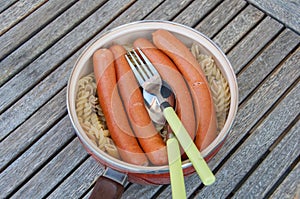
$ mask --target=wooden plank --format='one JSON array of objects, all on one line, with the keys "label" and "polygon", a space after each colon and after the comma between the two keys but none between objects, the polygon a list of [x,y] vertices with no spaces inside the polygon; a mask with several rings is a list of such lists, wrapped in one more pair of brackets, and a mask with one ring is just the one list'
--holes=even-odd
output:
[{"label": "wooden plank", "polygon": [[300,197],[300,180],[299,176],[300,170],[300,162],[298,162],[298,163],[288,176],[286,178],[273,193],[270,198],[279,199],[288,199],[292,198],[296,199]]},{"label": "wooden plank", "polygon": [[[0,66],[2,69],[0,72],[0,85],[4,84],[7,81],[13,76],[29,64],[58,40],[70,31],[84,19],[88,17],[95,8],[103,4],[104,1],[79,1],[60,15],[59,14],[62,10],[66,9],[76,1],[69,1],[53,0],[55,1],[50,1],[43,7],[34,13],[13,30],[10,30],[9,34],[3,36],[3,42],[5,41],[10,47],[6,49],[7,53],[18,47],[17,49],[2,60]],[[33,36],[29,36],[38,29],[51,21],[52,19],[53,21]],[[17,40],[19,42],[10,42],[13,40]],[[57,19],[53,19],[58,15]],[[35,21],[39,19],[38,23]],[[49,13],[46,16],[45,13]],[[25,31],[25,33],[20,33]],[[23,44],[19,47],[17,46]]]},{"label": "wooden plank", "polygon": [[0,172],[5,167],[28,148],[32,144],[43,135],[49,129],[62,117],[66,114],[66,88],[61,91],[55,96],[47,103],[43,106],[15,130],[4,140],[0,144],[0,149],[1,153],[0,160]]},{"label": "wooden plank", "polygon": [[[69,142],[74,139],[75,135],[74,130],[68,117],[67,116],[59,122],[40,139],[37,141],[27,150],[15,161],[11,164],[0,174],[1,182],[0,187],[2,194],[7,195],[5,196],[12,194],[18,187],[35,173],[37,169],[41,167],[53,156],[57,153]],[[84,156],[85,153],[82,152],[81,155],[79,153],[77,157]],[[76,147],[73,149],[76,150]]]},{"label": "wooden plank", "polygon": [[[258,83],[262,81],[266,76],[268,74],[288,55],[291,50],[297,46],[300,42],[300,36],[288,29],[287,29],[275,39],[273,43],[266,48],[247,68],[243,70],[243,72],[237,79],[239,87],[239,101],[242,101],[254,90]],[[253,76],[255,73],[255,79]]]},{"label": "wooden plank", "polygon": [[[266,195],[272,188],[275,184],[288,169],[293,162],[300,154],[300,143],[299,145],[300,136],[299,132],[300,126],[299,120],[294,126],[288,133],[272,151],[263,161],[255,171],[246,181],[240,189],[234,194],[234,198],[248,197],[256,197],[254,198],[262,197],[266,197]],[[294,107],[300,107],[300,103],[298,99],[298,106]],[[297,101],[297,97],[293,100]],[[298,97],[299,100],[299,94]],[[278,119],[275,120],[278,121]]]},{"label": "wooden plank", "polygon": [[[79,139],[74,139],[71,143],[62,150],[44,167],[19,189],[15,192],[12,198],[44,198],[63,178],[68,176],[73,171],[74,167],[80,165],[82,161],[88,157],[88,155],[84,149]],[[87,163],[93,163],[95,167],[84,168],[86,169],[84,175],[90,176],[91,172],[98,172],[99,170],[103,170],[103,166],[99,166],[95,161]],[[85,182],[80,179],[73,179],[77,181],[78,185],[82,185],[81,183]],[[92,177],[89,181],[93,180]],[[76,177],[81,177],[80,175]]]},{"label": "wooden plank", "polygon": [[[82,47],[80,51],[79,51],[70,58],[49,76],[47,77],[27,94],[23,97],[17,102],[9,109],[0,116],[3,122],[0,123],[0,129],[2,129],[1,134],[1,139],[8,135],[12,130],[22,123],[43,104],[50,100],[52,96],[66,85],[69,77],[70,72],[75,62],[79,55],[88,44],[86,46]],[[41,61],[35,64],[38,64],[32,66],[36,67],[40,66],[47,58],[46,54]],[[51,61],[56,61],[55,55],[52,60],[48,60],[46,64],[44,63],[46,68],[49,63],[48,68],[51,64]],[[136,7],[131,7],[134,9],[138,8],[143,5],[141,0],[141,3]],[[11,116],[15,118],[14,120],[10,120]],[[132,13],[130,9],[128,13]],[[30,104],[27,102],[32,102]]]},{"label": "wooden plank", "polygon": [[251,6],[248,6],[232,21],[213,39],[215,43],[221,47],[221,48],[225,53],[236,44],[239,40],[241,38],[250,30],[263,18],[264,14],[260,11],[254,7],[250,5]]},{"label": "wooden plank", "polygon": [[[92,41],[90,41],[65,62],[57,69],[36,86],[28,93],[17,102],[10,107],[7,111],[0,115],[1,122],[0,125],[0,141],[9,134],[9,133],[22,123],[34,112],[42,105],[48,101],[58,91],[64,87],[67,83],[71,70],[79,55]],[[32,63],[28,69],[27,68],[22,73],[17,75],[14,79],[13,85],[16,84],[20,85],[24,88],[26,83],[18,81],[20,79],[24,79],[25,82],[30,83],[29,87],[41,78],[39,75],[47,72],[47,70],[51,70],[55,65],[60,64],[59,57],[63,54],[71,52],[70,48],[72,48],[80,43],[79,41],[73,45],[67,46],[64,44],[72,41],[78,39],[82,38],[87,35],[79,36],[75,31],[74,34],[64,39],[58,44],[53,47],[39,58]],[[145,14],[144,11],[140,12],[131,12],[134,10],[141,10],[140,7],[145,5],[145,1],[139,1],[139,3],[134,6],[122,15],[105,30],[107,30],[113,27],[119,23],[121,24],[130,17],[134,20],[138,18],[142,18]],[[94,30],[94,21],[90,22],[86,22],[86,26],[90,28],[84,27],[77,32],[81,34],[88,32],[83,30]],[[0,92],[7,93],[6,97],[9,95],[10,89],[6,89],[6,85],[0,88]],[[152,1],[148,8],[151,9],[150,5],[155,6]],[[11,89],[15,89],[18,85],[14,85]],[[15,118],[14,120],[10,120],[11,116]],[[32,72],[36,75],[33,79]],[[13,96],[11,97],[12,101],[16,96]],[[101,31],[98,36],[103,33]],[[137,17],[133,14],[137,14]],[[12,95],[15,92],[11,92]],[[22,78],[18,76],[22,76]],[[45,71],[38,71],[43,70]]]},{"label": "wooden plank", "polygon": [[299,22],[300,16],[300,11],[299,13],[300,7],[300,1],[296,0],[285,0],[287,1],[277,0],[268,1],[262,0],[247,0],[247,1],[263,10],[269,14],[271,16],[282,22],[292,29],[299,33],[300,35],[300,20]]},{"label": "wooden plank", "polygon": [[104,166],[103,166],[93,158],[89,157],[88,159],[65,180],[53,191],[51,191],[51,194],[46,197],[50,199],[53,198],[53,199],[60,198],[78,198],[83,195],[85,194],[85,193],[97,179],[97,176],[100,176],[104,171]]},{"label": "wooden plank", "polygon": [[[65,67],[60,67],[48,76],[45,79],[32,89],[18,101],[12,105],[9,109],[0,115],[0,121],[1,119],[0,128],[0,140],[2,140],[6,137],[16,128],[31,116],[39,108],[46,103],[64,87],[65,87],[69,77],[72,67],[75,62],[76,58],[74,57],[73,59],[69,59],[62,65]],[[79,57],[79,52],[75,56]],[[14,118],[13,120],[10,118]]]},{"label": "wooden plank", "polygon": [[14,3],[18,1],[19,0],[3,0],[1,1],[0,2],[0,13],[1,13],[6,9],[13,5]]},{"label": "wooden plank", "polygon": [[[62,39],[60,40],[45,53],[33,62],[20,73],[15,76],[8,82],[0,88],[0,93],[6,93],[5,98],[2,94],[0,97],[0,111],[11,104],[29,90],[29,93],[36,95],[31,98],[27,96],[23,96],[28,99],[29,98],[33,101],[27,101],[22,107],[17,106],[25,102],[21,100],[12,106],[6,111],[0,115],[0,119],[4,122],[0,122],[0,129],[2,129],[0,136],[0,141],[4,137],[19,124],[31,115],[33,111],[45,102],[35,100],[43,97],[47,101],[49,98],[48,92],[52,94],[52,96],[66,84],[72,67],[79,55],[80,54],[76,54],[66,62],[70,62],[63,68],[59,68],[56,70],[62,72],[61,74],[57,73],[52,74],[51,77],[44,77],[51,71],[60,65],[67,57],[72,55],[75,52],[79,53],[83,51],[82,42],[86,42],[87,39],[106,25],[108,24],[103,18],[107,17],[108,21],[115,17],[127,7],[124,1],[121,2],[116,0],[117,1],[110,1],[98,10],[86,20],[74,29]],[[31,88],[39,81],[45,82],[45,79],[50,80],[49,85],[41,84],[46,87],[44,89],[39,91],[45,94],[43,95],[34,92],[37,90]],[[10,116],[17,118],[14,120],[9,120]],[[80,52],[77,52],[78,48],[82,48]],[[58,90],[53,88],[59,86]],[[23,112],[25,113],[21,115],[19,111]],[[99,26],[95,27],[96,22]],[[114,12],[114,16],[110,14]],[[102,20],[98,20],[100,16]],[[53,90],[49,89],[51,86]],[[56,81],[53,77],[57,78]],[[133,0],[129,0],[128,3]],[[37,89],[41,89],[39,86]]]},{"label": "wooden plank", "polygon": [[[249,99],[246,99],[242,105],[240,105],[232,129],[229,133],[228,138],[221,149],[211,161],[214,165],[220,163],[220,160],[228,154],[242,139],[253,127],[260,119],[273,105],[279,98],[293,83],[299,76],[297,66],[298,61],[299,63],[300,51],[299,47],[292,55],[288,57],[286,61],[275,71],[269,76],[266,79],[263,83]],[[280,86],[277,85],[280,84]]]},{"label": "wooden plank", "polygon": [[200,1],[194,1],[177,16],[173,21],[179,23],[186,25],[191,27],[194,26],[209,13],[222,1],[218,0],[213,0],[215,1],[207,0],[204,0]]},{"label": "wooden plank", "polygon": [[[261,86],[255,93],[252,97],[245,101],[243,105],[239,107],[234,123],[224,144],[218,153],[210,160],[209,164],[210,168],[214,169],[221,164],[225,157],[228,156],[233,149],[253,127],[259,120],[279,98],[293,83],[298,77],[297,72],[297,63],[299,59],[300,53],[300,48],[296,52],[291,55],[277,71],[267,78],[265,82]],[[194,174],[189,179],[185,181],[186,185],[187,196],[191,196],[197,189],[201,182],[198,176]],[[165,189],[161,194],[166,197],[170,197],[171,195],[170,189]],[[278,86],[278,82],[282,82],[280,86]],[[215,192],[219,192],[216,189]]]},{"label": "wooden plank", "polygon": [[160,20],[170,20],[177,15],[179,11],[183,9],[189,4],[190,4],[191,0],[184,0],[186,1],[178,0],[166,0],[160,5],[158,9],[156,9],[152,12],[146,17],[149,20],[153,19],[155,20],[159,19]]},{"label": "wooden plank", "polygon": [[260,123],[258,127],[254,129],[250,136],[243,142],[237,151],[233,153],[220,169],[216,175],[217,181],[211,186],[204,187],[195,197],[204,198],[210,197],[215,198],[227,198],[233,190],[247,174],[260,158],[265,154],[268,149],[281,134],[299,114],[300,106],[299,100],[300,84],[299,84],[286,96],[282,100],[268,116]]},{"label": "wooden plank", "polygon": [[36,10],[38,8],[44,4],[48,0],[20,0],[18,1],[7,9],[2,13],[0,15],[0,22],[1,20],[0,27],[0,35],[2,35],[4,33],[13,26]]},{"label": "wooden plank", "polygon": [[242,0],[225,0],[215,9],[196,26],[195,29],[201,32],[211,38],[221,30],[223,26],[233,19],[237,13],[241,11],[246,5],[246,1]]},{"label": "wooden plank", "polygon": [[[190,196],[195,190],[201,183],[201,182],[198,175],[194,173],[194,174],[191,175],[187,177],[185,177],[185,185],[187,196],[187,198],[191,198]],[[157,199],[173,198],[172,197],[172,192],[171,187],[169,184],[157,197]],[[209,164],[210,168],[212,168],[211,165],[210,166]]]},{"label": "wooden plank", "polygon": [[[252,31],[227,54],[227,56],[231,63],[236,73],[239,73],[244,66],[259,53],[259,51],[263,49],[279,32],[283,27],[283,25],[278,22],[270,17],[266,17],[262,22],[257,25]],[[240,53],[235,53],[238,52]]]},{"label": "wooden plank", "polygon": [[[15,107],[16,109],[19,107],[23,107],[24,102],[24,106],[28,106],[31,107],[29,111],[27,111],[33,113],[35,109],[39,106],[43,105],[51,95],[48,91],[52,91],[57,92],[57,90],[62,89],[58,87],[63,87],[66,85],[68,77],[69,77],[69,73],[73,65],[73,64],[79,55],[79,54],[86,46],[79,51],[75,54],[69,59],[59,68],[53,73],[45,79],[38,85],[29,92],[25,97],[20,100],[21,102]],[[128,11],[127,15],[125,12],[124,17],[132,16],[130,15],[131,11],[141,7],[145,5],[141,0],[139,4],[133,4],[139,6],[132,6],[132,10],[128,10]],[[32,95],[37,95],[36,99],[37,99],[33,105],[26,105],[26,102],[31,101],[30,99],[34,96]],[[141,15],[145,14],[144,13],[144,12],[136,12],[136,14]],[[46,89],[44,88],[48,86],[53,86],[52,88],[48,88]],[[39,92],[44,90],[48,92],[42,93]],[[136,16],[132,15],[133,19],[135,17],[142,17],[140,16]],[[33,109],[31,111],[32,106],[37,106]],[[62,78],[59,80],[56,78],[58,77]],[[23,118],[25,119],[20,119],[23,121],[27,118]],[[120,21],[124,20],[123,17]],[[95,175],[99,175],[96,172]],[[25,115],[27,114],[26,110]],[[152,4],[150,5],[153,5],[153,1]],[[18,109],[21,110],[23,109]]]},{"label": "wooden plank", "polygon": [[89,191],[89,192],[82,197],[82,199],[89,199],[90,195],[92,194],[92,190]]},{"label": "wooden plank", "polygon": [[[165,0],[155,0],[151,1],[141,0],[136,2],[119,16],[116,20],[113,21],[102,30],[101,31],[99,35],[98,33],[95,37],[95,38],[99,37],[102,33],[110,30],[118,26],[123,25],[127,23],[143,20],[148,18],[145,18]],[[158,15],[160,14],[158,13],[157,13]]]},{"label": "wooden plank", "polygon": [[160,187],[161,186],[153,185],[145,185],[137,184],[133,183],[123,194],[121,198],[124,199],[141,198],[151,198]]},{"label": "wooden plank", "polygon": [[158,20],[156,19],[169,21],[171,20],[183,9],[189,4],[191,3],[191,0],[182,1],[178,0],[173,1],[171,0],[166,0],[158,7],[145,18],[148,20]]}]

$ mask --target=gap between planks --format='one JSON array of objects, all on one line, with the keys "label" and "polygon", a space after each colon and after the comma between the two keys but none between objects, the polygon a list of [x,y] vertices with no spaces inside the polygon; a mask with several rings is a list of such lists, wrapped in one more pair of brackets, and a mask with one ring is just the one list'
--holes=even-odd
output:
[{"label": "gap between planks", "polygon": [[[1,28],[0,32],[0,36],[2,36],[4,34],[31,14],[37,10],[45,4],[46,4],[48,0],[40,0],[35,3],[33,2],[31,3],[30,1],[24,2],[21,1],[17,2],[17,1],[9,6],[9,7],[1,12],[0,17],[2,22],[1,26],[3,25],[5,26]],[[11,18],[14,19],[15,20],[7,20]],[[11,15],[16,15],[12,18]],[[26,8],[26,7],[28,7],[27,11]]]},{"label": "gap between planks", "polygon": [[[10,45],[15,45],[7,52],[7,56],[2,59],[1,64],[3,64],[4,70],[1,75],[1,79],[0,86],[2,86],[10,80],[14,76],[21,72],[25,68],[33,62],[46,51],[52,47],[53,45],[70,32],[74,28],[81,23],[87,18],[94,12],[104,4],[99,4],[97,8],[90,9],[80,5],[85,2],[81,2],[81,1],[71,5],[68,4],[64,7],[57,13],[49,19],[39,27],[35,30],[29,34],[26,28],[24,30],[24,24],[17,27],[12,36],[16,39],[20,39],[22,40]],[[65,27],[61,28],[56,24],[63,23],[67,22],[63,20],[71,20],[67,17],[72,14],[72,11],[76,12],[75,10],[83,9],[84,7],[88,12],[80,18],[67,28]],[[31,23],[34,23],[34,18],[38,18],[38,15],[40,12],[34,14],[36,14],[25,22],[35,26],[37,25]],[[37,41],[41,41],[41,45],[37,42],[32,42],[32,40]],[[23,32],[27,32],[18,36],[19,32]],[[50,43],[49,41],[49,35],[52,35]],[[18,60],[18,62],[14,63],[13,60]],[[10,40],[13,38],[6,38],[6,40]],[[25,57],[24,53],[29,55]],[[50,9],[55,9],[56,4],[53,8]],[[55,5],[55,2],[50,1]],[[58,32],[61,35],[57,36]],[[42,10],[40,14],[43,14]],[[30,55],[28,51],[32,53]],[[35,37],[40,37],[38,39]],[[37,43],[37,45],[33,44]]]}]

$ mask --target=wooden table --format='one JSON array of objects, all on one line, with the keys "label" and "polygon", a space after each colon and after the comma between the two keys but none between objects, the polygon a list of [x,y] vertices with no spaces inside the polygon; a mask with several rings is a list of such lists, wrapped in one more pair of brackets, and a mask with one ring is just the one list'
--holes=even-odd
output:
[{"label": "wooden table", "polygon": [[[218,44],[228,57],[237,76],[239,91],[239,109],[233,127],[222,149],[209,163],[217,178],[216,184],[208,187],[203,186],[197,175],[191,175],[185,179],[188,198],[296,198],[300,191],[300,133],[299,129],[300,97],[299,77],[300,73],[300,19],[299,15],[300,5],[299,0],[290,0],[285,2],[277,0],[268,1],[258,0],[194,0],[138,0],[67,0],[1,0],[0,5],[1,37],[0,70],[0,198],[88,198],[98,176],[103,173],[104,167],[87,154],[76,136],[68,116],[66,106],[66,87],[70,72],[80,53],[98,36],[111,28],[133,21],[154,19],[174,21],[192,27],[205,34]],[[170,185],[150,186],[128,183],[122,198],[172,198]]]}]

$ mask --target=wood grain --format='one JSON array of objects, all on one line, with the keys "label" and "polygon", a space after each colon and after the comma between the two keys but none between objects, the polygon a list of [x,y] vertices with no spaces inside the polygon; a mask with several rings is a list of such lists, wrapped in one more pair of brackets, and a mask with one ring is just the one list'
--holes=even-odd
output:
[{"label": "wood grain", "polygon": [[[239,146],[239,150],[234,153],[222,167],[216,175],[217,181],[213,186],[204,187],[197,196],[201,198],[213,197],[214,198],[226,198],[244,177],[264,154],[277,138],[299,114],[300,104],[297,99],[298,94],[300,91],[300,85],[292,90],[275,108],[261,123],[257,128],[253,129],[251,135]],[[300,151],[295,152],[292,150],[300,147],[296,145],[296,147],[284,152],[293,154],[292,161],[299,152]],[[260,184],[266,184],[262,180]],[[219,190],[218,192],[214,192],[215,189]],[[251,188],[248,186],[247,191]],[[253,195],[253,192],[249,193]],[[265,180],[267,179],[260,179]]]},{"label": "wood grain", "polygon": [[121,198],[124,199],[141,198],[149,198],[153,197],[153,196],[158,189],[159,191],[160,186],[154,185],[148,185],[132,184],[123,194]]},{"label": "wood grain", "polygon": [[224,145],[215,157],[211,161],[213,165],[219,164],[222,159],[232,150],[255,125],[273,105],[280,97],[294,82],[299,76],[297,73],[297,63],[299,59],[300,53],[299,47],[280,67],[269,76],[250,98],[246,99],[239,107],[233,127],[229,134],[227,139]]},{"label": "wood grain", "polygon": [[[9,0],[0,2],[0,20],[4,13],[11,13],[5,22],[7,30],[0,38],[2,50],[0,66],[0,177],[0,198],[56,198],[88,198],[94,185],[94,181],[102,174],[104,167],[87,154],[78,139],[67,115],[65,102],[66,86],[72,67],[82,51],[103,33],[126,23],[146,19],[175,21],[197,29],[213,39],[227,54],[237,75],[240,94],[238,113],[225,143],[219,152],[210,160],[209,165],[217,175],[217,182],[213,186],[203,187],[198,176],[194,174],[185,178],[186,191],[189,198],[261,197],[270,195],[274,198],[292,198],[299,190],[299,147],[297,143],[299,139],[299,86],[300,35],[295,28],[288,29],[275,14],[278,9],[270,12],[251,0],[219,0],[213,1],[171,0],[130,0],[122,1],[112,0],[82,1],[74,0],[70,1],[56,0],[51,1],[30,0],[28,5],[17,8],[16,5],[23,5],[24,1]],[[147,186],[129,183],[122,198],[171,198],[171,185]],[[293,0],[288,0],[282,9],[286,9]],[[276,5],[280,0],[272,0]],[[296,6],[289,10],[295,12]],[[35,8],[38,2],[44,2]]]},{"label": "wood grain", "polygon": [[[82,145],[78,139],[74,139],[74,140],[57,154],[52,160],[48,161],[46,166],[45,166],[38,172],[32,177],[31,177],[29,181],[19,189],[14,194],[12,198],[42,198],[44,197],[55,188],[55,186],[61,182],[61,180],[68,176],[72,172],[74,167],[75,169],[84,160],[89,156],[83,149]],[[97,167],[86,168],[91,170],[86,172],[87,176],[89,172],[97,171]],[[99,167],[97,163],[93,162],[98,168]],[[76,179],[79,180],[78,185],[81,179]]]},{"label": "wood grain", "polygon": [[270,17],[266,17],[262,22],[257,25],[249,34],[245,36],[242,41],[237,44],[227,55],[236,73],[239,73],[245,65],[253,59],[274,37],[280,32],[283,27],[283,25],[278,22]]},{"label": "wood grain", "polygon": [[225,0],[217,7],[194,28],[211,38],[214,36],[230,21],[246,6],[246,2],[242,0]]},{"label": "wood grain", "polygon": [[154,20],[158,20],[156,19],[163,20],[170,20],[175,17],[178,13],[188,5],[190,4],[191,0],[184,0],[186,1],[178,0],[167,0],[163,2],[160,4],[161,9],[156,9],[147,16],[146,18],[149,20],[153,19]]},{"label": "wood grain", "polygon": [[74,139],[75,135],[74,130],[67,116],[59,122],[45,134],[42,138],[37,141],[27,150],[22,155],[0,174],[0,178],[2,179],[2,183],[0,183],[1,194],[8,195],[12,194],[16,189],[32,175],[41,167],[49,161],[69,142]]},{"label": "wood grain", "polygon": [[[300,36],[289,30],[287,28],[283,33],[278,36],[261,54],[248,66],[243,71],[243,72],[237,79],[239,87],[239,101],[243,101],[247,95],[253,91],[259,82],[261,82],[266,76],[268,74],[288,55],[291,50],[297,46],[300,42]],[[253,77],[255,73],[255,78]]]},{"label": "wood grain", "polygon": [[[67,75],[65,76],[57,74],[52,74],[58,78],[55,83],[66,85],[69,73],[79,54],[73,55],[84,43],[88,39],[100,29],[108,23],[100,20],[99,17],[105,17],[102,10],[108,10],[105,15],[110,19],[111,19],[119,14],[114,11],[115,15],[110,15],[110,10],[121,12],[124,8],[124,1],[112,1],[111,4],[106,4],[98,10],[86,20],[59,41],[33,62],[20,73],[16,75],[8,82],[4,86],[0,87],[0,93],[6,93],[6,95],[0,95],[0,112],[2,111],[15,101],[21,97],[38,83],[41,81],[45,81],[46,76],[65,61],[69,62]],[[0,124],[0,129],[5,127],[11,130],[16,126],[14,124],[12,127],[7,123],[16,123],[20,122],[19,120],[13,121],[8,121],[9,119],[6,115],[17,115],[10,110],[16,110],[11,107],[7,113],[3,113],[0,117],[4,122]],[[1,131],[1,139],[3,138],[3,134],[8,134]],[[59,71],[67,71],[60,67]],[[70,61],[68,59],[72,54],[73,56]],[[58,90],[49,90],[54,93]],[[83,51],[82,47],[81,50],[76,52],[79,53]],[[95,23],[99,24],[95,29]],[[66,81],[57,82],[62,79]],[[26,115],[31,114],[26,111]],[[42,91],[46,93],[46,90]],[[27,107],[31,109],[32,107]],[[20,117],[27,118],[22,116]]]},{"label": "wood grain", "polygon": [[[65,9],[69,7],[76,0],[72,0],[68,2],[59,0],[55,0],[46,3],[41,7],[13,27],[11,29],[9,32],[0,37],[0,41],[3,45],[3,49],[0,53],[0,59],[2,59],[10,53],[15,49],[21,44],[27,40],[37,32],[44,26],[56,17],[61,12]],[[28,3],[23,3],[26,5]],[[22,5],[19,9],[23,7]],[[21,1],[17,2],[20,3]]]},{"label": "wood grain", "polygon": [[192,27],[199,23],[200,20],[202,19],[214,9],[221,1],[219,0],[209,1],[211,0],[204,0],[200,1],[194,1],[176,17],[173,21],[176,22],[189,26],[193,26]]},{"label": "wood grain", "polygon": [[250,5],[251,6],[248,6],[223,29],[218,34],[217,36],[213,38],[217,45],[221,47],[221,48],[225,53],[231,48],[238,42],[240,38],[247,34],[247,32],[251,30],[263,17],[264,15],[265,14],[254,7]]},{"label": "wood grain", "polygon": [[[53,191],[51,191],[51,194],[46,198],[54,198],[52,199],[61,198],[77,198],[85,194],[86,190],[88,190],[93,184],[99,175],[100,176],[104,171],[104,166],[100,164],[94,158],[90,157],[87,160],[66,179]],[[75,159],[75,156],[71,157]]]},{"label": "wood grain", "polygon": [[[45,7],[45,11],[39,10],[31,16],[18,27],[23,28],[23,30],[11,30],[7,37],[3,39],[10,43],[8,50],[12,50],[21,43],[23,43],[22,45],[12,52],[3,60],[2,60],[0,65],[3,70],[0,71],[0,85],[3,84],[33,61],[55,43],[75,27],[83,20],[89,16],[95,7],[100,6],[104,1],[80,1],[76,3],[68,9],[67,9],[73,1],[66,1],[60,2],[50,1]],[[50,22],[42,29],[34,35],[28,37],[28,35],[36,29],[43,25],[48,21]],[[50,20],[60,13],[63,8],[67,10],[60,15],[52,21]],[[43,24],[36,24],[37,18],[43,18]],[[19,42],[10,42],[10,40],[16,40]],[[44,16],[46,11],[48,12],[47,16]],[[26,32],[26,34],[20,34],[20,32]],[[21,35],[14,35],[15,32]],[[48,18],[44,19],[44,17]]]},{"label": "wood grain", "polygon": [[[1,153],[0,160],[0,172],[5,167],[17,157],[23,153],[31,145],[42,136],[62,117],[66,114],[66,89],[64,89],[61,91],[42,107],[16,129],[4,140],[0,144],[0,149]],[[27,142],[23,142],[24,139]]]},{"label": "wood grain", "polygon": [[263,10],[271,16],[275,18],[294,30],[299,34],[300,34],[300,20],[299,22],[300,15],[300,11],[299,13],[300,7],[300,1],[296,0],[284,0],[286,1],[276,0],[269,1],[261,0],[247,0],[247,1]]},{"label": "wood grain", "polygon": [[[209,164],[210,168],[215,169],[219,165],[220,165],[225,158],[231,158],[231,152],[235,146],[239,144],[242,139],[255,125],[260,119],[274,103],[279,97],[283,93],[290,87],[297,78],[296,70],[297,70],[295,65],[298,61],[300,55],[299,48],[293,55],[289,57],[279,70],[276,71],[273,75],[268,78],[255,94],[250,98],[239,108],[235,121],[223,146],[217,154],[210,160]],[[196,191],[201,183],[197,175],[192,175],[186,183],[187,195],[189,198]],[[165,196],[171,196],[170,189],[165,189],[161,194]],[[198,195],[202,193],[202,189],[197,191]],[[280,87],[278,86],[278,82],[282,82]],[[217,181],[223,182],[225,179]],[[231,163],[231,161],[227,161],[225,162]],[[220,189],[216,186],[216,190]],[[222,171],[226,173],[226,170]],[[210,190],[213,192],[218,192],[214,191]]]},{"label": "wood grain", "polygon": [[[87,46],[94,41],[90,41],[63,63],[54,71],[33,88],[17,102],[12,105],[7,111],[0,115],[1,122],[0,125],[0,140],[6,137],[15,128],[27,119],[34,112],[41,106],[49,100],[50,100],[52,96],[66,85],[72,68],[80,54]],[[36,83],[40,75],[47,75],[45,73],[52,67],[59,63],[58,57],[65,53],[69,47],[64,45],[57,45],[50,49],[38,59],[33,62],[23,73],[16,76],[12,81],[13,88],[6,84],[6,85],[0,88],[0,92],[8,94],[4,96],[1,95],[0,98],[5,98],[4,103],[8,103],[9,98],[12,100],[17,97],[15,92],[14,94],[12,90],[16,91],[16,88],[21,89],[25,89],[27,83],[31,85]],[[111,25],[117,25],[117,22],[122,24],[124,17],[126,18],[131,11],[130,9],[128,12],[123,15]],[[78,39],[82,37],[74,35],[64,39],[61,43],[70,41],[73,39]],[[87,21],[86,23],[90,28],[92,30],[94,26],[94,21]],[[137,12],[137,16],[131,15],[137,18],[143,17],[145,13]],[[144,5],[142,1],[138,6],[132,6],[133,11]],[[64,47],[58,51],[57,47]],[[23,78],[25,82],[18,81]],[[11,116],[15,118],[14,120],[10,120]],[[43,71],[33,71],[31,70],[45,70]],[[103,33],[101,31],[98,36]],[[35,76],[31,76],[33,72]],[[108,29],[112,28],[110,25]],[[79,30],[79,32],[85,32],[80,30]],[[8,96],[12,94],[11,98]],[[28,104],[29,101],[32,104]],[[21,86],[17,87],[19,85],[23,85]]]},{"label": "wood grain", "polygon": [[45,0],[20,0],[22,1],[18,1],[11,6],[2,13],[0,15],[0,22],[1,20],[0,29],[0,36],[10,28],[29,15],[35,10],[45,3],[47,1]]},{"label": "wood grain", "polygon": [[6,0],[4,1],[0,1],[0,12],[2,12],[11,6],[19,0]]},{"label": "wood grain", "polygon": [[[122,13],[121,13],[119,17],[113,21],[101,30],[100,34],[96,34],[95,38],[99,37],[100,35],[101,34],[114,28],[118,26],[123,25],[127,23],[139,21],[144,19],[148,20],[147,16],[152,12],[155,12],[157,6],[158,6],[164,1],[162,0],[156,0],[150,1],[144,0],[140,0],[136,2]],[[159,14],[159,13],[160,12],[156,13]]]},{"label": "wood grain", "polygon": [[[64,87],[66,86],[71,70],[76,60],[76,59],[75,56],[80,56],[78,52],[74,57],[73,59],[68,59],[63,65],[48,76],[44,79],[39,84],[34,87],[25,95],[16,102],[6,111],[0,115],[1,122],[0,125],[0,141],[6,137],[21,124],[26,120],[42,106],[46,103]],[[31,81],[35,80],[31,76]],[[30,77],[29,76],[27,81],[30,81]],[[10,118],[14,118],[13,120]]]},{"label": "wood grain", "polygon": [[286,178],[278,187],[273,193],[271,196],[271,198],[278,199],[299,198],[300,194],[300,180],[299,176],[300,170],[300,162],[298,162],[298,163],[294,168],[289,174]]},{"label": "wood grain", "polygon": [[[238,198],[250,196],[257,198],[258,197],[266,197],[266,195],[272,188],[281,177],[288,169],[295,160],[300,154],[300,147],[299,143],[300,137],[299,131],[300,127],[300,122],[298,122],[288,133],[263,161],[255,171],[246,181],[240,189],[234,194],[234,198]],[[300,107],[299,102],[298,101],[298,105],[294,106],[294,108]],[[293,100],[297,101],[297,96],[295,96]],[[287,106],[296,104],[291,102],[291,104],[287,104]],[[272,119],[276,122],[279,120],[276,118]],[[274,125],[271,121],[268,125]],[[267,127],[266,130],[267,131],[272,127]],[[300,88],[299,90],[295,92],[300,92]],[[273,114],[276,114],[275,110]],[[300,85],[298,84],[298,89]],[[261,183],[256,183],[258,181]]]}]

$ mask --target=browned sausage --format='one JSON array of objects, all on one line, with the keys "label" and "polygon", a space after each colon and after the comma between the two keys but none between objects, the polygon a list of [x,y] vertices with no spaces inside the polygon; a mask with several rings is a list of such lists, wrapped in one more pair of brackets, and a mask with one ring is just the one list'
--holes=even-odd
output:
[{"label": "browned sausage", "polygon": [[216,130],[216,119],[213,101],[211,95],[209,86],[205,76],[201,69],[199,64],[195,58],[186,46],[178,39],[174,35],[169,32],[165,30],[158,30],[153,33],[153,41],[156,46],[164,52],[171,58],[187,81],[192,93],[196,110],[196,117],[199,123],[198,129],[196,137],[195,143],[200,150],[205,148],[217,137]]},{"label": "browned sausage", "polygon": [[120,155],[123,160],[129,163],[137,165],[148,165],[148,160],[144,153],[140,147],[134,135],[130,126],[121,100],[118,91],[116,81],[116,75],[114,65],[114,59],[113,55],[111,51],[107,49],[99,49],[94,53],[93,57],[93,61],[95,77],[97,85],[97,93],[99,98],[99,102],[105,116],[108,128],[110,132],[112,138],[118,149]]},{"label": "browned sausage", "polygon": [[164,165],[168,163],[167,152],[165,143],[153,124],[145,107],[144,100],[138,84],[132,71],[125,57],[126,51],[122,46],[118,45],[113,45],[110,49],[114,55],[115,61],[115,70],[116,68],[118,86],[120,94],[122,100],[130,122],[136,136],[142,148],[146,154],[151,163],[155,165]]}]

